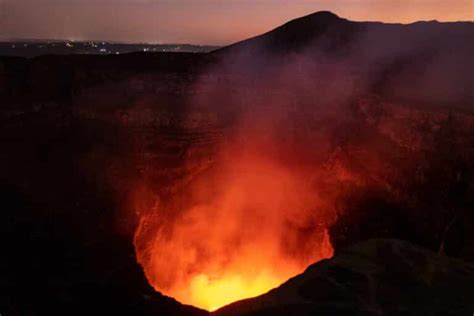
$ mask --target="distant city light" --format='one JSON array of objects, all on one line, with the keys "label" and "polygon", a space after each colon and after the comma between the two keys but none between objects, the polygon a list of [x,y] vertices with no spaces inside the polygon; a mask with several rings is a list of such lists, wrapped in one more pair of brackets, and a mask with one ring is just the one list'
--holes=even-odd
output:
[{"label": "distant city light", "polygon": [[206,52],[211,50],[215,47],[205,47],[198,45],[146,44],[148,43],[133,44],[100,42],[88,41],[74,41],[70,39],[63,41],[55,41],[31,42],[25,41],[0,43],[0,54],[20,56],[37,56],[47,54],[85,54],[116,55],[137,52],[151,53],[166,52]]}]

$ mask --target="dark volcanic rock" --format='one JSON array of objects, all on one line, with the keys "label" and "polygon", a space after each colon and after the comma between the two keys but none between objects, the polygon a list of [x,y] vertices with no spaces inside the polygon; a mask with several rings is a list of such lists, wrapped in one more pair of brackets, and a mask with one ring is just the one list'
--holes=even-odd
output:
[{"label": "dark volcanic rock", "polygon": [[97,223],[89,222],[95,234],[87,242],[81,234],[77,219],[72,221],[49,214],[43,207],[32,202],[17,189],[0,184],[1,211],[0,216],[0,237],[2,241],[2,260],[0,260],[0,310],[7,315],[151,315],[183,316],[208,315],[206,311],[183,305],[173,299],[157,293],[148,283],[143,272],[135,260],[134,251],[130,244],[122,241],[112,233],[103,231]]},{"label": "dark volcanic rock", "polygon": [[388,239],[374,239],[349,248],[336,254],[334,258],[320,262],[311,266],[302,274],[291,279],[280,287],[261,296],[232,304],[217,311],[216,315],[230,316],[241,315],[333,315],[337,314],[354,315],[468,315],[474,310],[474,265],[442,256],[414,246],[407,242]]}]

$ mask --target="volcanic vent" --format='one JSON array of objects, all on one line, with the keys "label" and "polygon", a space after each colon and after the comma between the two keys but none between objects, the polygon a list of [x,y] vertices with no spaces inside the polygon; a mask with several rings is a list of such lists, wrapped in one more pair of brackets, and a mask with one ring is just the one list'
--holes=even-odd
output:
[{"label": "volcanic vent", "polygon": [[169,199],[157,200],[152,210],[143,216],[135,238],[138,260],[143,266],[150,283],[159,291],[175,298],[182,302],[209,310],[213,310],[235,301],[264,293],[304,270],[311,263],[332,256],[333,251],[326,228],[326,216],[322,210],[318,211],[321,206],[321,200],[313,188],[314,184],[301,167],[296,167],[248,145],[234,143],[230,148],[221,149],[213,166],[195,178],[191,183],[182,185]]}]

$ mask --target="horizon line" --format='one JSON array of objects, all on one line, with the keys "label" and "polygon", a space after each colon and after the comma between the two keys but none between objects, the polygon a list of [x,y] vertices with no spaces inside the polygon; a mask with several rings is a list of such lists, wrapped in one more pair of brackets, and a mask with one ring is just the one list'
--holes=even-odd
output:
[{"label": "horizon line", "polygon": [[318,14],[325,13],[329,13],[342,20],[358,23],[374,23],[390,25],[399,25],[406,26],[421,23],[437,23],[444,24],[467,23],[474,23],[474,20],[453,20],[447,21],[435,19],[431,20],[419,20],[411,22],[388,22],[373,20],[353,20],[342,17],[333,11],[321,10],[309,14],[293,18],[268,29],[262,33],[254,34],[245,38],[220,44],[210,43],[194,43],[186,41],[184,42],[172,42],[146,41],[120,40],[94,39],[55,38],[46,38],[14,37],[16,38],[8,37],[0,37],[0,43],[30,42],[51,42],[55,43],[62,42],[75,42],[79,43],[92,42],[103,42],[111,44],[142,45],[183,45],[207,47],[222,47],[234,44],[267,33],[293,21],[306,18]]}]

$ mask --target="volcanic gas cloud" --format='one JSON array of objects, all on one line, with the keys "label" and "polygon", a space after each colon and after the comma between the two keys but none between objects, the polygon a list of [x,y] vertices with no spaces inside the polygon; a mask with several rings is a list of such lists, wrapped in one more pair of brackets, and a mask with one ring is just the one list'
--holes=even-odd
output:
[{"label": "volcanic gas cloud", "polygon": [[[150,284],[158,291],[175,298],[181,302],[210,310],[214,310],[234,301],[262,294],[300,273],[312,263],[332,256],[333,250],[327,229],[335,218],[334,202],[322,188],[327,174],[322,166],[327,159],[327,130],[312,127],[316,119],[323,122],[327,116],[315,115],[316,108],[311,106],[310,116],[294,109],[295,101],[302,107],[311,100],[308,95],[315,87],[303,84],[307,78],[293,76],[295,67],[292,63],[288,68],[289,76],[275,76],[271,73],[257,76],[240,75],[241,67],[235,66],[228,72],[217,70],[210,76],[213,82],[203,79],[194,87],[201,93],[195,99],[189,112],[215,116],[221,134],[210,154],[200,163],[194,162],[193,150],[188,150],[184,163],[184,173],[189,175],[176,186],[170,186],[165,193],[156,195],[154,205],[140,214],[141,221],[135,236],[135,244],[138,261],[143,267]],[[308,90],[288,93],[288,84]],[[196,143],[196,151],[206,146]],[[206,130],[211,123],[199,129]],[[294,98],[299,94],[303,99]]]},{"label": "volcanic gas cloud", "polygon": [[198,176],[190,184],[186,185],[167,202],[157,202],[152,211],[143,216],[135,240],[139,262],[143,265],[150,283],[159,291],[175,298],[182,302],[210,310],[214,310],[231,302],[261,294],[277,286],[302,271],[311,263],[332,256],[333,250],[325,227],[329,219],[315,188],[315,180],[305,167],[289,160],[284,154],[263,141],[252,141],[247,137],[233,139],[221,148],[212,167]]}]

